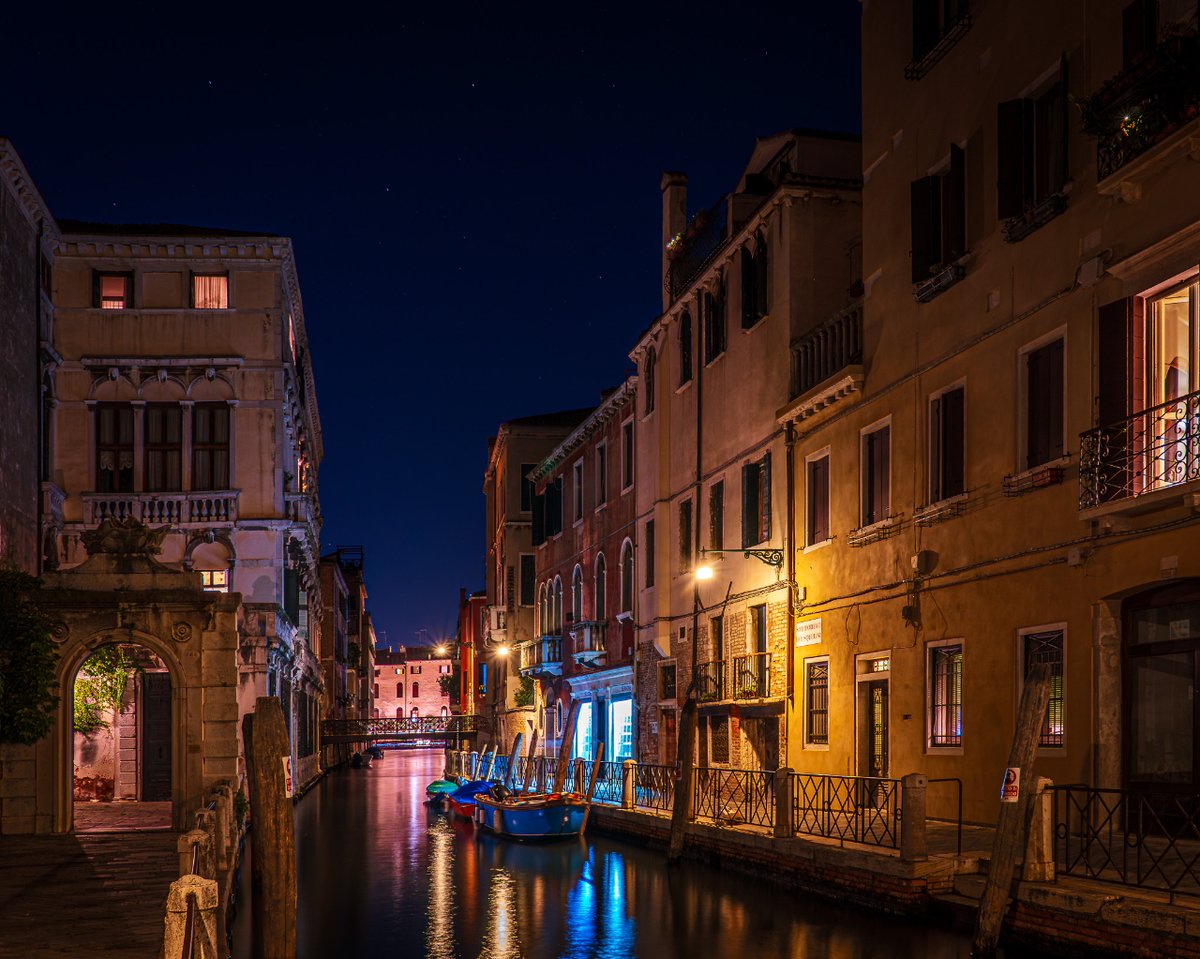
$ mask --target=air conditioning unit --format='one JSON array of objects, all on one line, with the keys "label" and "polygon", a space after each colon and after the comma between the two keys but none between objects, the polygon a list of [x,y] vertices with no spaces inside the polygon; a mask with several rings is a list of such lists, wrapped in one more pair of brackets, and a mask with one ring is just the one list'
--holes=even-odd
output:
[{"label": "air conditioning unit", "polygon": [[506,610],[500,606],[491,606],[489,612],[490,612],[489,625],[491,630],[504,630],[506,627]]}]

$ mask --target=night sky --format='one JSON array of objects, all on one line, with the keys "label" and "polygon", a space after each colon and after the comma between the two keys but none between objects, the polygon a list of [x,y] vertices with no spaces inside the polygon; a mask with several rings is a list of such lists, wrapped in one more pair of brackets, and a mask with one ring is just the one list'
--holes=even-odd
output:
[{"label": "night sky", "polygon": [[[660,309],[660,173],[673,168],[689,173],[689,213],[733,188],[756,138],[791,127],[859,131],[859,2],[810,0],[773,9],[737,4],[574,8],[574,22],[514,13],[527,8],[495,4],[487,16],[447,3],[445,17],[304,24],[279,6],[277,22],[257,28],[211,8],[190,8],[206,25],[143,17],[136,26],[96,19],[65,36],[42,24],[9,33],[0,62],[0,134],[11,138],[56,217],[113,222],[175,222],[288,235],[295,243],[324,436],[320,483],[325,545],[364,544],[370,601],[381,645],[413,644],[423,628],[431,641],[454,631],[459,586],[483,588],[484,502],[481,491],[487,439],[508,418],[591,404],[630,370],[627,350]],[[372,5],[353,5],[362,21]]]}]

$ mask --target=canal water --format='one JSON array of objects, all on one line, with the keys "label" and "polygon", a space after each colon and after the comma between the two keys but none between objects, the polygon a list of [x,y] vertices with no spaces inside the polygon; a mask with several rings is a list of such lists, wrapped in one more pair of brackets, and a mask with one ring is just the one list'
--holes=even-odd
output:
[{"label": "canal water", "polygon": [[[837,905],[742,874],[690,862],[668,870],[661,853],[602,837],[557,844],[517,844],[476,832],[471,824],[431,811],[423,804],[425,784],[439,776],[444,756],[437,750],[390,751],[369,770],[339,769],[329,774],[296,805],[298,873],[298,943],[300,959],[391,956],[449,959],[557,959],[561,957],[736,959],[791,957],[843,959],[959,959],[970,955],[967,937]],[[235,921],[235,957],[249,957],[249,909]],[[248,898],[248,868],[244,868],[242,885]]]}]

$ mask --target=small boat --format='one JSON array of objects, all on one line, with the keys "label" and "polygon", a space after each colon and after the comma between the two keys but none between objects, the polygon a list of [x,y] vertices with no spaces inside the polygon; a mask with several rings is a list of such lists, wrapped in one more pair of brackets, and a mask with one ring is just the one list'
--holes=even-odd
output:
[{"label": "small boat", "polygon": [[455,813],[465,819],[473,820],[478,796],[491,790],[496,785],[489,781],[480,780],[467,783],[445,797],[450,809]]},{"label": "small boat", "polygon": [[475,822],[498,835],[515,839],[548,839],[573,837],[581,835],[586,819],[586,813],[590,804],[584,796],[573,793],[561,793],[512,798],[501,800],[485,794],[478,795],[475,800]]},{"label": "small boat", "polygon": [[433,803],[437,803],[455,791],[460,788],[461,784],[452,780],[440,779],[432,782],[426,787],[427,802]]}]

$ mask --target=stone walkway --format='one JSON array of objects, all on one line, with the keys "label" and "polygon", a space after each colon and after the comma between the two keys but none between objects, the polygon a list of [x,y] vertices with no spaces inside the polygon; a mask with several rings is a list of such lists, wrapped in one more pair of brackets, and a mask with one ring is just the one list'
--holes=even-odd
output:
[{"label": "stone walkway", "polygon": [[78,959],[83,956],[107,959],[156,959],[162,942],[165,899],[171,882],[177,875],[176,834],[168,830],[44,837],[0,836],[0,959]]}]

